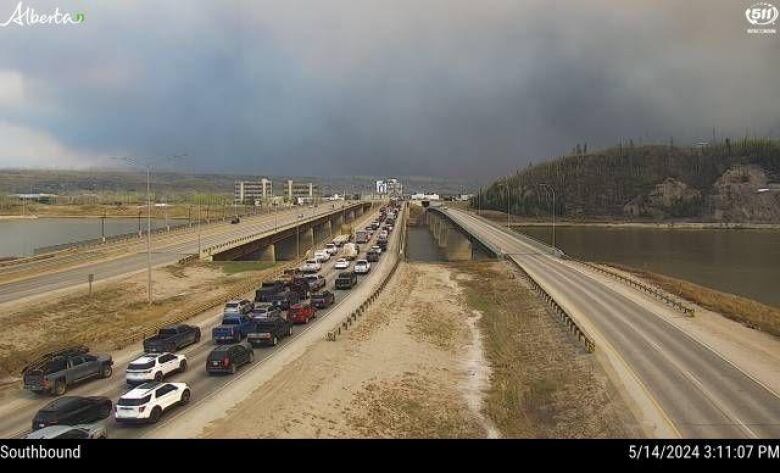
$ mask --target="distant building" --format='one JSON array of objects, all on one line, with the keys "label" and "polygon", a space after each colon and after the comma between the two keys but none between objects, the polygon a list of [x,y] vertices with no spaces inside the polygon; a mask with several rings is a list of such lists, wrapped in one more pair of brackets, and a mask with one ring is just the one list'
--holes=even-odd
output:
[{"label": "distant building", "polygon": [[403,193],[403,185],[398,179],[394,178],[390,178],[383,180],[377,180],[376,183],[375,192],[378,194],[393,198],[398,198],[402,197]]},{"label": "distant building", "polygon": [[414,200],[433,200],[437,201],[441,199],[440,195],[435,193],[428,194],[422,193],[416,193],[411,195],[411,199]]},{"label": "distant building", "polygon": [[44,203],[48,203],[56,201],[57,196],[56,194],[38,193],[29,193],[27,194],[12,194],[8,196],[14,198],[21,200],[30,201],[35,201]]},{"label": "distant building", "polygon": [[272,181],[266,178],[262,178],[256,181],[236,181],[234,185],[234,203],[241,204],[257,205],[273,197],[273,190]]},{"label": "distant building", "polygon": [[296,202],[300,199],[304,202],[313,202],[317,200],[321,197],[320,190],[318,185],[310,182],[308,183],[296,182],[292,180],[287,180],[284,194],[288,201],[292,202]]}]

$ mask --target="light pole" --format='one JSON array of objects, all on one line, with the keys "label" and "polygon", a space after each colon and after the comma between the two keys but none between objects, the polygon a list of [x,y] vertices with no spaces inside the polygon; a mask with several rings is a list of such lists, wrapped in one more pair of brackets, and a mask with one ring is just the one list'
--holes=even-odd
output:
[{"label": "light pole", "polygon": [[555,233],[556,225],[556,195],[555,191],[553,187],[545,183],[542,183],[538,185],[542,188],[548,188],[552,195],[553,200],[552,209],[552,245],[554,249],[557,249],[556,244],[556,231]]},{"label": "light pole", "polygon": [[[152,268],[151,235],[151,210],[152,212],[150,185],[151,170],[153,158],[135,158],[124,156],[112,158],[123,161],[131,166],[145,168],[147,177],[147,279],[148,301],[149,305],[153,304],[152,283]],[[167,156],[166,159],[175,159],[187,156],[186,154]],[[140,209],[139,211],[139,228],[140,226]],[[140,227],[139,232],[140,235]]]}]

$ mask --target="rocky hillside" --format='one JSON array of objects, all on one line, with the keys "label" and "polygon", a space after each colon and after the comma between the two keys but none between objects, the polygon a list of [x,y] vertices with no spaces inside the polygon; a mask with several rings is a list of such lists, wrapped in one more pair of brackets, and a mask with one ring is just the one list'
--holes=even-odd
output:
[{"label": "rocky hillside", "polygon": [[729,222],[780,222],[780,192],[757,192],[761,188],[780,186],[780,141],[745,139],[738,142],[726,141],[701,148],[694,148],[656,145],[619,147],[591,153],[578,153],[533,166],[497,181],[482,191],[472,204],[483,208],[505,211],[508,207],[514,215],[533,217],[548,216],[552,209],[552,194],[544,184],[555,189],[557,215],[571,219],[674,220]]}]

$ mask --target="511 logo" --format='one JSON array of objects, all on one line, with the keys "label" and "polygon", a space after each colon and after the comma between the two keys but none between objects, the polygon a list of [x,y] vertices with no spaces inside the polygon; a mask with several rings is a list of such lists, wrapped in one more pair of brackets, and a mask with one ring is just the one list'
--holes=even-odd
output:
[{"label": "511 logo", "polygon": [[763,2],[759,2],[748,8],[745,12],[746,19],[753,27],[747,29],[748,34],[775,34],[776,32],[774,25],[780,14],[777,7],[769,3]]}]

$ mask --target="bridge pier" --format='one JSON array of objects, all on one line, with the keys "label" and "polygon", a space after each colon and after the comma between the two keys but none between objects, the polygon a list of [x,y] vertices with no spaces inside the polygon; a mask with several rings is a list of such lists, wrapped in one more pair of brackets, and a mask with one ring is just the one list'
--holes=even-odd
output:
[{"label": "bridge pier", "polygon": [[445,233],[446,237],[445,242],[445,247],[444,256],[447,261],[468,261],[474,259],[473,244],[472,246],[471,240],[455,227],[447,227]]},{"label": "bridge pier", "polygon": [[292,235],[275,243],[274,255],[277,260],[288,261],[294,260],[298,258],[298,245],[296,236]]},{"label": "bridge pier", "polygon": [[265,248],[261,250],[257,258],[258,261],[269,261],[275,264],[276,260],[276,246],[273,244],[269,244]]},{"label": "bridge pier", "polygon": [[298,236],[298,247],[297,251],[298,257],[300,257],[314,246],[314,227],[310,227],[306,229],[299,229]]}]

